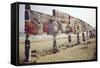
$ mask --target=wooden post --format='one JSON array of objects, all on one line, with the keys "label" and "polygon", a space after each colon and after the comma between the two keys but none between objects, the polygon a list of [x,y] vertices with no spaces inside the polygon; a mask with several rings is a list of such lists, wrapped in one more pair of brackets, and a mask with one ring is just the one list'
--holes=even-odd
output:
[{"label": "wooden post", "polygon": [[89,36],[91,40],[91,31],[89,31]]},{"label": "wooden post", "polygon": [[83,43],[85,40],[85,36],[84,32],[82,33]]},{"label": "wooden post", "polygon": [[90,32],[86,31],[86,38],[88,41],[89,37],[89,33]]},{"label": "wooden post", "polygon": [[30,43],[29,36],[30,35],[26,34],[25,47],[25,62],[29,62],[29,58],[30,48]]},{"label": "wooden post", "polygon": [[71,36],[72,35],[68,34],[68,45],[65,47],[71,47]]},{"label": "wooden post", "polygon": [[53,37],[53,53],[59,52],[58,51],[58,50],[56,42],[56,34],[54,34]]},{"label": "wooden post", "polygon": [[30,5],[25,5],[25,31],[26,36],[25,43],[25,61],[26,63],[29,62],[30,54],[30,45],[29,34],[29,30],[27,29],[27,25],[29,24],[26,25],[27,22],[28,24],[30,21]]},{"label": "wooden post", "polygon": [[77,33],[77,44],[80,44],[79,33]]}]

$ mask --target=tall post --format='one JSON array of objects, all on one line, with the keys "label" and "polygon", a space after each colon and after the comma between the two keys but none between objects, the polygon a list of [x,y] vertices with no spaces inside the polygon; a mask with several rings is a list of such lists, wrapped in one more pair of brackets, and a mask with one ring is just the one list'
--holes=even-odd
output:
[{"label": "tall post", "polygon": [[68,34],[68,45],[65,47],[70,47],[71,45],[71,33],[69,23],[70,25],[70,15],[68,15],[69,17],[69,21],[68,25],[66,29],[66,33]]},{"label": "tall post", "polygon": [[52,24],[53,28],[52,26],[53,30],[53,34],[52,32],[53,38],[53,53],[59,52],[58,51],[56,39],[57,33],[58,33],[58,29],[55,28],[58,28],[57,23],[56,21],[52,21]]},{"label": "tall post", "polygon": [[80,22],[76,21],[76,27],[77,39],[77,44],[80,44],[80,40],[79,36],[80,30],[79,23]]},{"label": "tall post", "polygon": [[25,62],[29,62],[29,57],[30,47],[30,43],[29,36],[30,32],[28,31],[30,31],[28,23],[30,22],[30,5],[25,5],[25,32],[26,36],[25,43]]}]

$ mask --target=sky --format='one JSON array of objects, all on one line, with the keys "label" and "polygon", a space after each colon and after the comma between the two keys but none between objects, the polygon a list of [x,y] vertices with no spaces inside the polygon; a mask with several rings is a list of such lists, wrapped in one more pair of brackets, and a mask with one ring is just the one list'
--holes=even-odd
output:
[{"label": "sky", "polygon": [[[82,8],[70,7],[66,7],[52,6],[45,6],[35,5],[31,5],[31,10],[37,11],[43,13],[50,15],[52,15],[52,9],[55,9],[70,15],[78,18],[84,21],[94,27],[96,27],[96,9],[91,8],[93,9],[89,8]],[[20,4],[19,9],[19,32],[24,32],[24,28],[25,22],[24,18],[25,6],[24,4]]]}]

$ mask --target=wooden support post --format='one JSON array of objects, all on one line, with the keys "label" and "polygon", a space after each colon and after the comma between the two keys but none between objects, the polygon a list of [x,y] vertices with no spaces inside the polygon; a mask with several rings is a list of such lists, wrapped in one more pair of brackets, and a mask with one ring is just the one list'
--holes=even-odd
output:
[{"label": "wooden support post", "polygon": [[77,33],[77,44],[80,44],[79,33]]},{"label": "wooden support post", "polygon": [[85,40],[85,36],[84,32],[82,33],[83,43]]},{"label": "wooden support post", "polygon": [[86,38],[88,41],[89,37],[89,31],[86,31]]},{"label": "wooden support post", "polygon": [[58,50],[56,42],[56,35],[53,35],[53,53],[59,52],[58,51]]},{"label": "wooden support post", "polygon": [[68,34],[68,45],[65,46],[67,47],[71,47],[71,36],[72,35]]},{"label": "wooden support post", "polygon": [[91,40],[91,31],[89,31],[89,36]]},{"label": "wooden support post", "polygon": [[30,44],[29,35],[27,33],[25,43],[25,62],[29,62],[29,58],[30,48]]}]

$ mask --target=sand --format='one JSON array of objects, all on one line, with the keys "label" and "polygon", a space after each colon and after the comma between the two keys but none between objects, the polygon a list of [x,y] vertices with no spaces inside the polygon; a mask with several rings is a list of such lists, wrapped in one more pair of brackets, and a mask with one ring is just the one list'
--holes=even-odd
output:
[{"label": "sand", "polygon": [[[71,44],[71,45],[70,47],[66,47],[66,43],[67,45],[68,43],[66,39],[67,38],[62,38],[57,40],[57,44],[59,52],[55,53],[56,54],[52,53],[53,40],[52,42],[52,40],[38,41],[37,42],[35,41],[36,42],[31,41],[30,54],[29,60],[30,62],[28,63],[37,63],[52,62],[66,61],[70,61],[85,60],[91,60],[96,59],[96,39],[94,38],[88,40],[84,42],[83,42],[81,38],[80,37],[81,44],[77,44],[79,45],[75,44],[77,43],[77,41],[76,37],[73,37]],[[20,42],[19,47],[19,58],[20,64],[21,64],[25,63],[23,61],[25,57],[24,54],[24,50],[25,52],[24,47],[24,42],[18,41]],[[32,50],[36,50],[36,54],[35,52],[36,56],[35,57],[30,55],[32,54],[31,52]]]}]

